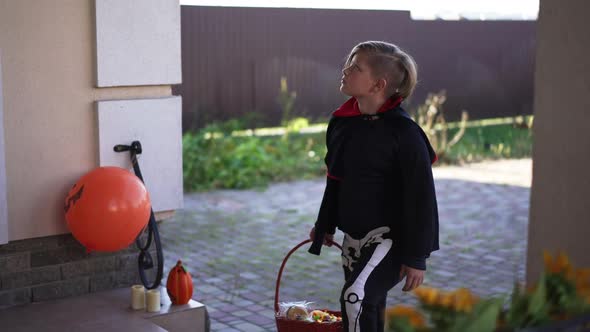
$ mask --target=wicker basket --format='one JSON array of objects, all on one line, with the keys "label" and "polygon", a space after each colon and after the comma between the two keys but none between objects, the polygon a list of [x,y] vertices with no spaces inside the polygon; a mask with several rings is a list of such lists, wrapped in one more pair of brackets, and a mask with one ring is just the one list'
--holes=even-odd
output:
[{"label": "wicker basket", "polygon": [[[277,276],[275,293],[274,306],[276,322],[278,332],[343,332],[342,322],[321,323],[295,320],[290,320],[283,317],[279,316],[279,295],[280,283],[284,267],[290,256],[298,249],[302,246],[313,241],[308,239],[302,242],[289,251],[283,261]],[[341,312],[321,309],[331,314],[341,317]],[[336,247],[341,250],[341,246],[333,242],[332,244]]]}]

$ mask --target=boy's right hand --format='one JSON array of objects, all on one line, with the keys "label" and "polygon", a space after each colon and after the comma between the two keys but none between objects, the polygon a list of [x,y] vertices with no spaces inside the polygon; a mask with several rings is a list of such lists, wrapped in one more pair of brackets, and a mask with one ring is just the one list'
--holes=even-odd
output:
[{"label": "boy's right hand", "polygon": [[[335,234],[326,234],[324,235],[323,244],[331,248],[334,235]],[[310,231],[309,236],[310,240],[312,240],[313,242],[315,235],[315,225]]]}]

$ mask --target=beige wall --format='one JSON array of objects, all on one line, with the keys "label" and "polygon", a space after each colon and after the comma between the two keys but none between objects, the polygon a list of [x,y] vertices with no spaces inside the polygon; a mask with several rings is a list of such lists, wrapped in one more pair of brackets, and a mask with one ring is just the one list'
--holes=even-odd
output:
[{"label": "beige wall", "polygon": [[590,27],[587,16],[590,11],[590,1],[584,0],[563,1],[559,0],[541,0],[541,5],[538,24],[538,38],[535,85],[535,111],[533,161],[533,185],[532,189],[527,262],[527,280],[531,282],[537,278],[543,267],[542,254],[544,248],[553,251],[561,249],[569,254],[575,265],[590,266],[590,101]]},{"label": "beige wall", "polygon": [[67,232],[63,214],[63,201],[68,190],[78,177],[98,165],[97,121],[94,102],[98,100],[171,96],[170,86],[157,86],[95,89],[94,0],[56,0],[50,1],[20,0],[15,1],[0,1],[0,47],[3,64],[4,112],[9,240],[38,237]]},{"label": "beige wall", "polygon": [[1,48],[0,51],[0,244],[8,242],[8,219],[6,197],[6,192],[5,155],[4,140],[3,111],[3,103],[2,71],[2,67]]}]

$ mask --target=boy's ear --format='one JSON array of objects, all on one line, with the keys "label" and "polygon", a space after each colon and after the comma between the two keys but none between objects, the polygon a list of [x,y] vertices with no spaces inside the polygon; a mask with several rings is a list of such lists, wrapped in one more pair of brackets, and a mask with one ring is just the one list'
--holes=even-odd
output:
[{"label": "boy's ear", "polygon": [[382,78],[378,80],[377,81],[374,87],[375,88],[375,92],[379,92],[384,90],[385,89],[387,85],[387,81],[383,78]]}]

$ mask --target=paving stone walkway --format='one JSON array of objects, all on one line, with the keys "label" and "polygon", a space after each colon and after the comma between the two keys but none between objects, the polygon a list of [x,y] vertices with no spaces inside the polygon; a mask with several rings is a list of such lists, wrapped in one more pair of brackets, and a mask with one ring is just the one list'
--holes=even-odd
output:
[{"label": "paving stone walkway", "polygon": [[[276,331],[274,320],[273,305],[276,277],[282,260],[287,252],[306,237],[317,215],[324,187],[324,179],[275,184],[261,190],[226,190],[185,194],[184,209],[177,212],[173,218],[160,224],[165,257],[165,273],[181,258],[193,276],[195,286],[193,298],[207,305],[211,318],[211,331]],[[435,167],[434,172],[440,219],[440,250],[434,253],[428,261],[425,284],[449,290],[466,286],[480,296],[508,295],[516,278],[521,283],[524,279],[529,202],[532,164],[530,159],[485,162],[461,167]],[[339,310],[338,298],[342,281],[339,252],[334,248],[324,248],[320,257],[307,254],[307,246],[292,256],[286,267],[281,286],[280,301],[312,300],[319,307]],[[388,305],[399,303],[416,303],[413,294],[401,292],[401,283],[391,291],[388,298]]]}]

